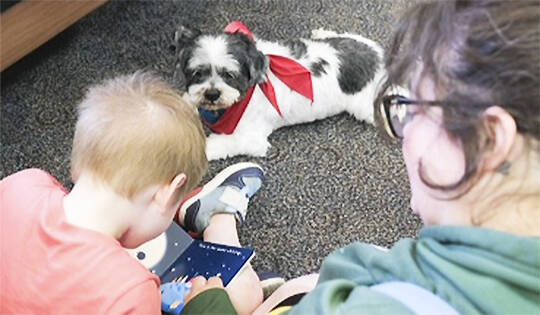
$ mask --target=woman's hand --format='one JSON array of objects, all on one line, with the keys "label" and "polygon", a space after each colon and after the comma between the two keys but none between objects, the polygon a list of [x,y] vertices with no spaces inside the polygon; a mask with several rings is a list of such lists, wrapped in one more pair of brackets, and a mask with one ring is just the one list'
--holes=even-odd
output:
[{"label": "woman's hand", "polygon": [[199,276],[190,280],[192,287],[189,293],[185,296],[184,301],[186,305],[190,300],[200,293],[213,288],[224,288],[221,278],[216,276],[212,277],[207,280],[204,276]]}]

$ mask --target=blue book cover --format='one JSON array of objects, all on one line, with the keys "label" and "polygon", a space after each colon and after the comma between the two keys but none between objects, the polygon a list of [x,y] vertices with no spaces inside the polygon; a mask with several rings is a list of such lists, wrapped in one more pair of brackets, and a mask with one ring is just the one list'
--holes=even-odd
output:
[{"label": "blue book cover", "polygon": [[255,250],[248,248],[229,246],[202,241],[193,238],[178,225],[174,221],[165,233],[135,249],[127,250],[131,255],[137,259],[153,273],[159,276],[162,283],[173,281],[175,279],[182,278],[187,276],[187,280],[197,276],[201,275],[207,278],[214,276],[219,276],[226,287],[239,273],[252,258]]}]

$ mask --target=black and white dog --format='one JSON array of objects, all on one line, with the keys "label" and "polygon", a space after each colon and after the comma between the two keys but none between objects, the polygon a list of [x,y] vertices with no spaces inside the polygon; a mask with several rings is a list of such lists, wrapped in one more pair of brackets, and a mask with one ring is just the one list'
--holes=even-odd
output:
[{"label": "black and white dog", "polygon": [[214,133],[207,138],[207,157],[211,160],[243,154],[255,156],[265,156],[270,145],[267,138],[275,130],[284,126],[314,121],[344,112],[348,112],[360,120],[373,124],[373,108],[376,86],[384,73],[382,65],[383,50],[376,42],[354,34],[339,34],[330,31],[314,30],[311,39],[297,39],[279,43],[255,39],[249,30],[240,22],[232,22],[220,35],[204,35],[195,30],[180,26],[175,34],[174,48],[177,55],[174,78],[188,102],[197,106],[203,120]]}]

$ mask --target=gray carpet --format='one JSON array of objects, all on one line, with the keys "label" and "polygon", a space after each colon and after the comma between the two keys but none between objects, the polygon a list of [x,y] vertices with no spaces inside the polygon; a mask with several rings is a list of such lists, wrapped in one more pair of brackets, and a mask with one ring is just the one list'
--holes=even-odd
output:
[{"label": "gray carpet", "polygon": [[[68,187],[72,185],[69,178],[69,157],[75,117],[75,105],[81,98],[86,87],[109,77],[142,69],[152,69],[170,80],[172,59],[167,49],[176,23],[188,23],[207,32],[220,32],[229,21],[241,19],[261,38],[280,40],[299,36],[308,37],[311,30],[321,27],[337,31],[357,32],[386,45],[395,15],[406,5],[406,1],[334,1],[330,0],[228,1],[113,1],[104,5],[4,72],[1,77],[1,177],[28,167],[46,169]],[[272,145],[267,158],[238,158],[212,162],[206,180],[231,163],[246,160],[256,161],[264,167],[267,173],[266,185],[251,203],[246,224],[239,229],[241,241],[258,252],[252,263],[257,271],[274,270],[291,277],[318,270],[322,259],[334,249],[358,240],[389,246],[402,237],[415,236],[421,222],[409,210],[409,188],[399,146],[383,140],[374,128],[344,114],[318,122],[280,129],[269,138]]]}]

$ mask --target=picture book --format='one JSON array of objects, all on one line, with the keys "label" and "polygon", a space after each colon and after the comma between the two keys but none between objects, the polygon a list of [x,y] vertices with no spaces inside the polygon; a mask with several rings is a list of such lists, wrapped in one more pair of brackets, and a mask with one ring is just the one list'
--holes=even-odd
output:
[{"label": "picture book", "polygon": [[187,276],[187,280],[200,275],[207,277],[218,276],[222,279],[224,286],[228,285],[251,259],[254,255],[254,250],[249,248],[229,246],[202,241],[193,238],[181,227],[173,222],[165,232],[156,238],[134,249],[127,250],[130,254],[161,279],[161,283],[164,283],[183,278]]}]

